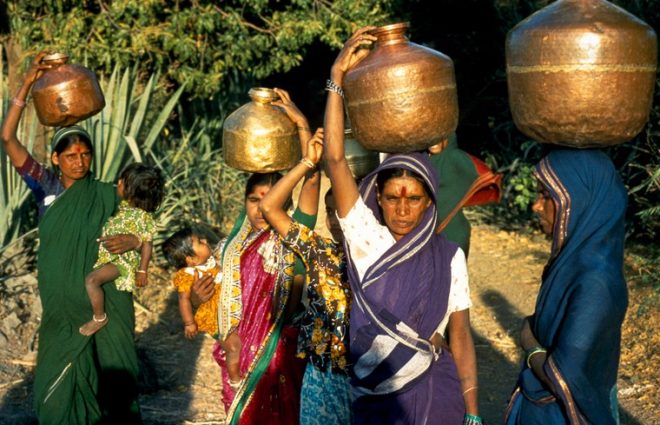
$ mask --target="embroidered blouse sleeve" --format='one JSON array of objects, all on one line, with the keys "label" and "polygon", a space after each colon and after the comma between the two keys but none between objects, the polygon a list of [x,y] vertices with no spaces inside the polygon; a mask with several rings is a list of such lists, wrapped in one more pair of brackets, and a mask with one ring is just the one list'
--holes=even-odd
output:
[{"label": "embroidered blouse sleeve", "polygon": [[458,249],[451,262],[451,287],[448,302],[447,313],[436,330],[436,332],[444,336],[451,313],[468,309],[472,306],[470,296],[469,283],[466,258],[462,249]]},{"label": "embroidered blouse sleeve", "polygon": [[396,242],[387,227],[380,224],[372,212],[360,197],[352,208],[344,218],[338,217],[339,222],[349,249],[350,256],[361,278],[363,277],[367,269],[387,251]]},{"label": "embroidered blouse sleeve", "polygon": [[36,161],[33,157],[29,155],[23,165],[17,168],[17,172],[26,183],[34,195],[38,206],[40,216],[44,213],[46,208],[65,190],[60,182],[56,173]]}]

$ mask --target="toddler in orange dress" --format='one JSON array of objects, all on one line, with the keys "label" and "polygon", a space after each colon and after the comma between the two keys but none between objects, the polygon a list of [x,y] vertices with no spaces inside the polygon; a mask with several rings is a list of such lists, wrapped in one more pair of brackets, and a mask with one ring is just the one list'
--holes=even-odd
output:
[{"label": "toddler in orange dress", "polygon": [[[179,311],[184,324],[184,333],[187,339],[193,339],[199,332],[205,332],[217,339],[218,335],[218,315],[220,287],[222,280],[222,273],[220,267],[212,250],[204,236],[195,232],[192,228],[187,227],[170,236],[163,244],[162,248],[169,264],[177,268],[173,278],[173,285],[177,288],[179,299]],[[241,343],[238,334],[234,331],[227,336],[225,340],[220,342],[227,356],[227,370],[231,385],[239,385],[241,379],[239,366]],[[215,289],[213,296],[199,306],[194,314],[191,299],[191,287],[197,276],[210,275],[214,277]]]}]

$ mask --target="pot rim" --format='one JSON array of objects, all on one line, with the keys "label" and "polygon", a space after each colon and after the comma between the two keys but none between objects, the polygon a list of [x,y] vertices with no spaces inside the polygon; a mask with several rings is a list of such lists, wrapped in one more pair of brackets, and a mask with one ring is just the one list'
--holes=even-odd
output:
[{"label": "pot rim", "polygon": [[372,35],[377,36],[383,33],[392,32],[399,30],[404,30],[400,32],[406,33],[410,27],[410,22],[404,21],[405,22],[400,22],[386,25],[378,27],[370,32]]},{"label": "pot rim", "polygon": [[42,62],[46,62],[59,61],[63,60],[64,61],[68,60],[69,56],[65,53],[60,52],[56,52],[45,56],[42,58]]},{"label": "pot rim", "polygon": [[248,94],[253,101],[260,103],[269,103],[279,99],[279,97],[273,89],[264,87],[252,87],[248,92]]}]

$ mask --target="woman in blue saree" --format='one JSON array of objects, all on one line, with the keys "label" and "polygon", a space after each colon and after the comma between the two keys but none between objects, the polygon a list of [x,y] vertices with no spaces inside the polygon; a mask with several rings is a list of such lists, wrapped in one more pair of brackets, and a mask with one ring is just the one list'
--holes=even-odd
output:
[{"label": "woman in blue saree", "polygon": [[618,424],[616,380],[620,353],[621,327],[627,306],[627,290],[623,275],[624,218],[627,199],[626,191],[610,159],[599,150],[574,150],[564,149],[551,152],[536,167],[535,174],[543,188],[532,209],[539,215],[543,230],[553,237],[551,256],[544,272],[534,314],[524,320],[520,343],[526,354],[517,384],[506,412],[506,424],[573,424]]}]

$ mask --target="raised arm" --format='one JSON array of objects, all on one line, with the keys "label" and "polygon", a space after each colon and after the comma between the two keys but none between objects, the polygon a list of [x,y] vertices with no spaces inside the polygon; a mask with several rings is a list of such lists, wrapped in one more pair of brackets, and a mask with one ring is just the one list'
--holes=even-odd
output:
[{"label": "raised arm", "polygon": [[323,133],[322,129],[318,129],[315,134],[307,143],[306,154],[301,161],[282,178],[268,191],[259,204],[260,210],[270,225],[282,236],[286,236],[292,220],[287,214],[284,208],[286,202],[297,183],[307,174],[316,167],[321,157],[323,146]]},{"label": "raised arm", "polygon": [[[296,124],[301,145],[302,158],[305,158],[307,151],[307,143],[312,136],[308,122],[305,116],[298,108],[291,99],[289,93],[283,89],[275,88],[274,90],[278,95],[281,98],[271,104],[282,108],[290,119]],[[316,216],[318,211],[319,196],[320,190],[320,171],[316,168],[307,172],[298,200],[298,209],[305,214],[311,216]],[[322,138],[322,129],[320,129]]]},{"label": "raised arm", "polygon": [[365,45],[370,45],[377,38],[367,33],[375,27],[363,27],[354,33],[341,50],[331,69],[331,80],[338,89],[328,91],[324,123],[325,133],[326,162],[339,217],[345,217],[358,199],[359,194],[357,185],[346,160],[344,150],[344,110],[343,99],[340,89],[343,83],[345,73],[368,55],[369,50],[359,48]]},{"label": "raised arm", "polygon": [[279,100],[272,102],[273,105],[282,108],[290,119],[296,124],[302,149],[302,157],[304,157],[306,152],[306,143],[312,136],[311,130],[308,122],[304,114],[299,109],[291,99],[289,93],[285,90],[278,88],[274,88],[275,93],[279,96]]},{"label": "raised arm", "polygon": [[0,131],[0,137],[2,140],[4,148],[13,165],[17,168],[22,166],[30,154],[26,148],[21,144],[17,137],[17,129],[24,109],[26,105],[26,99],[32,86],[44,70],[49,67],[40,64],[41,60],[48,53],[44,52],[40,52],[34,59],[24,78],[23,84],[21,86],[15,97],[11,100],[10,105]]}]

